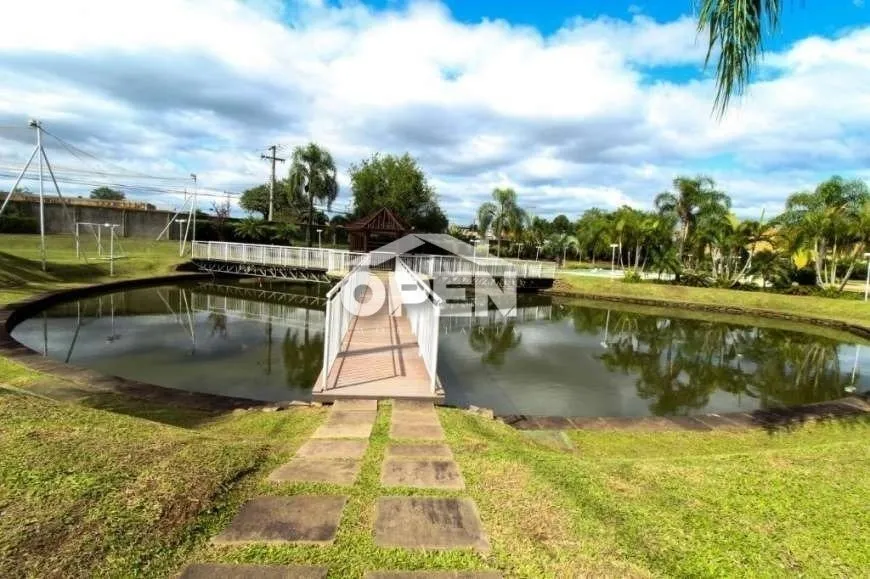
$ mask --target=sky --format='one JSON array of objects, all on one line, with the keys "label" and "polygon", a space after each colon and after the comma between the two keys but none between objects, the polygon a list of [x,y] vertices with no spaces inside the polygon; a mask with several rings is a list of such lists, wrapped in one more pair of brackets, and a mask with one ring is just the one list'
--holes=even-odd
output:
[{"label": "sky", "polygon": [[[178,207],[195,173],[200,193],[235,192],[266,182],[270,165],[260,157],[269,145],[279,144],[279,156],[288,156],[294,146],[314,141],[327,148],[337,161],[341,191],[334,210],[351,208],[349,166],[376,152],[413,155],[425,171],[452,223],[468,224],[495,187],[514,187],[524,208],[547,219],[563,213],[574,219],[590,207],[613,209],[625,204],[643,209],[679,175],[709,174],[732,197],[735,213],[748,219],[780,212],[787,196],[835,174],[870,180],[870,9],[860,0],[785,3],[781,30],[766,39],[766,54],[744,99],[735,102],[723,120],[711,113],[714,91],[711,69],[704,70],[705,46],[692,15],[693,0],[555,0],[413,1],[242,0],[118,2],[97,0],[61,1],[5,2],[5,22],[37,22],[40,26],[5,27],[0,46],[0,189],[8,188],[33,150],[34,131],[27,128],[28,119],[38,118],[49,133],[45,147],[66,195],[84,195],[97,183],[127,184],[130,196],[167,208]],[[200,206],[208,210],[213,198],[201,196]]]}]

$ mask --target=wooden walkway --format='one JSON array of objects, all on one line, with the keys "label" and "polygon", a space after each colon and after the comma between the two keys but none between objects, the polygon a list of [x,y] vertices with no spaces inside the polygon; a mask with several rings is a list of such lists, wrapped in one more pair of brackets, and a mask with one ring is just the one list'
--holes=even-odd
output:
[{"label": "wooden walkway", "polygon": [[393,302],[398,298],[389,291],[383,307],[374,315],[354,318],[325,384],[322,371],[313,389],[313,399],[323,401],[352,398],[385,399],[406,399],[443,401],[444,395],[439,383],[434,394],[431,389],[429,375],[419,352],[418,345],[407,318],[403,316],[390,316],[389,312],[402,306]]}]

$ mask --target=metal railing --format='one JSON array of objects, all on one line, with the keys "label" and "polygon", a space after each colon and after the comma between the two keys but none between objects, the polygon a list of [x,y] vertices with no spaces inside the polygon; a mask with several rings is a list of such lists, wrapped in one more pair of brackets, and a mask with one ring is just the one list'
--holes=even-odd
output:
[{"label": "metal railing", "polygon": [[353,293],[359,288],[366,287],[369,275],[370,256],[365,254],[359,263],[337,284],[326,294],[326,303],[324,333],[323,375],[323,390],[328,389],[329,375],[333,365],[341,349],[342,344],[352,321],[359,311],[362,304]]},{"label": "metal railing", "polygon": [[363,260],[365,253],[341,250],[253,244],[218,242],[194,242],[192,253],[193,259],[204,259],[227,262],[277,266],[296,267],[340,272],[349,271]]},{"label": "metal railing", "polygon": [[[332,272],[349,272],[359,264],[366,255],[370,255],[372,269],[384,269],[393,270],[394,253],[373,251],[369,254],[344,250],[220,242],[193,242],[193,259],[205,259],[217,261],[275,266],[295,267],[326,270]],[[409,268],[417,273],[432,277],[439,274],[466,275],[488,274],[494,277],[502,277],[508,272],[514,272],[518,278],[556,278],[556,264],[551,262],[512,260],[493,257],[484,257],[416,254],[402,256]]]},{"label": "metal railing", "polygon": [[437,365],[439,338],[439,326],[441,309],[443,301],[416,272],[405,263],[405,257],[400,257],[395,259],[395,279],[402,298],[405,314],[408,318],[412,332],[417,340],[419,351],[430,377],[430,389],[435,393],[437,382]]}]

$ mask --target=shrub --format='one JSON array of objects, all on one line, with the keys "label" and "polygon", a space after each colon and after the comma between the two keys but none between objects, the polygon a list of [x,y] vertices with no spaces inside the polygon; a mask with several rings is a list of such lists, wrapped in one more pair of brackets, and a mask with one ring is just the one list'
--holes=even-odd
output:
[{"label": "shrub", "polygon": [[39,233],[39,224],[37,219],[15,215],[5,215],[0,217],[0,233],[21,234],[32,234]]},{"label": "shrub", "polygon": [[641,275],[637,270],[633,269],[626,269],[624,272],[623,279],[622,281],[626,283],[639,283],[643,281],[643,277]]},{"label": "shrub", "polygon": [[690,270],[686,269],[681,274],[678,283],[681,285],[692,287],[710,287],[713,281],[709,273],[696,270]]}]

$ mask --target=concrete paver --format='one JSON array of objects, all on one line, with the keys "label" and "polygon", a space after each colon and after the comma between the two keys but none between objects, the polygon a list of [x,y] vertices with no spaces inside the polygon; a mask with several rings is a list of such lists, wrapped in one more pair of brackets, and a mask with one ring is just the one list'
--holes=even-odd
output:
[{"label": "concrete paver", "polygon": [[386,453],[386,458],[408,457],[409,458],[445,458],[449,459],[453,457],[452,451],[448,445],[444,444],[422,443],[391,443],[387,446]]},{"label": "concrete paver", "polygon": [[180,579],[324,579],[327,575],[327,568],[323,567],[301,566],[272,566],[225,564],[195,564],[187,566],[180,576]]},{"label": "concrete paver", "polygon": [[347,497],[341,496],[309,496],[275,497],[268,496],[255,498],[245,503],[228,527],[212,541],[216,544],[280,543],[298,543],[331,544],[335,537],[336,532]]},{"label": "concrete paver", "polygon": [[360,471],[360,461],[356,459],[327,459],[298,457],[279,467],[269,475],[268,480],[275,483],[298,482],[318,482],[352,486]]},{"label": "concrete paver", "polygon": [[489,546],[480,521],[476,506],[472,500],[460,498],[404,497],[385,497],[379,499],[376,508],[376,517],[374,533],[375,544],[382,547],[395,547],[415,549],[440,549],[473,548],[483,552],[489,552]]},{"label": "concrete paver", "polygon": [[301,446],[296,453],[295,457],[319,458],[323,459],[332,458],[347,458],[360,459],[363,457],[368,445],[368,440],[343,440],[318,439],[314,440],[310,440]]},{"label": "concrete paver", "polygon": [[454,460],[410,459],[399,458],[386,460],[383,465],[381,479],[383,486],[393,486],[436,489],[451,489],[456,490],[465,488],[464,481]]}]

